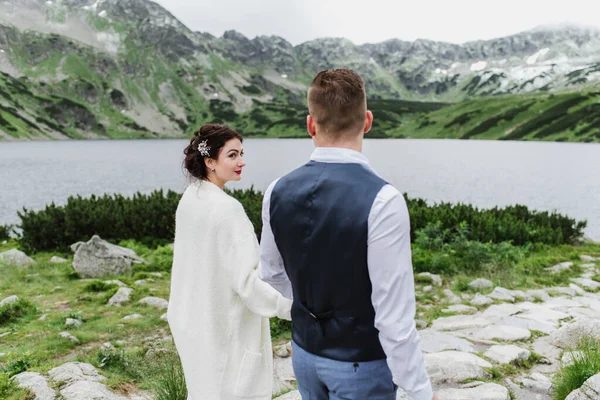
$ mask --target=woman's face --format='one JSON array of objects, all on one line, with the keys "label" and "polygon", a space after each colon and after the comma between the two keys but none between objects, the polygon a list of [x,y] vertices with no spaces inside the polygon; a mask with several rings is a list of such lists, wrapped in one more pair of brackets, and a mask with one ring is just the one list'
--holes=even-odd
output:
[{"label": "woman's face", "polygon": [[222,148],[216,161],[214,160],[210,160],[209,168],[215,172],[209,172],[209,179],[214,180],[215,183],[222,188],[224,184],[230,181],[238,181],[241,179],[242,169],[246,164],[243,159],[243,155],[244,155],[241,141],[238,138],[228,140]]}]

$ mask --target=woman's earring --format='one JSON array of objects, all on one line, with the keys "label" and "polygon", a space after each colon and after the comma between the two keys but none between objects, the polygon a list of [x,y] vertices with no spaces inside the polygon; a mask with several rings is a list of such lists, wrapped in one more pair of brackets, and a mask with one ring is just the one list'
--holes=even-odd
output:
[{"label": "woman's earring", "polygon": [[216,172],[215,171],[214,167],[213,169],[211,169],[212,172]]}]

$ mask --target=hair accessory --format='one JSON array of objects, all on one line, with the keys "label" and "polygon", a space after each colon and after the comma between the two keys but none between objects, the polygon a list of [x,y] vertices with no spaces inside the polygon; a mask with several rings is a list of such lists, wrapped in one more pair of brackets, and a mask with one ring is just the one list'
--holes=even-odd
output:
[{"label": "hair accessory", "polygon": [[211,147],[209,146],[207,146],[207,140],[203,140],[205,141],[200,142],[198,146],[198,150],[202,156],[206,156],[204,157],[210,156],[210,154],[209,152]]}]

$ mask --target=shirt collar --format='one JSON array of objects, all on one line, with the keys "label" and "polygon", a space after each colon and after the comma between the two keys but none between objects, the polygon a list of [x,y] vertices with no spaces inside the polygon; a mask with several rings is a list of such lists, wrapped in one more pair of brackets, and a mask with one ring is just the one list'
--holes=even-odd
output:
[{"label": "shirt collar", "polygon": [[311,155],[310,160],[318,162],[335,163],[356,163],[361,164],[371,169],[368,159],[365,155],[357,151],[345,148],[329,147],[317,147]]}]

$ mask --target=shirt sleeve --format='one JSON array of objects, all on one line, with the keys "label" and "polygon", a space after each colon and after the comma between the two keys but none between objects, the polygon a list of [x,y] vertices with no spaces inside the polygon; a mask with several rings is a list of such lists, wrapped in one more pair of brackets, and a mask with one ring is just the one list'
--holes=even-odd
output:
[{"label": "shirt sleeve", "polygon": [[266,190],[263,198],[262,213],[262,220],[263,224],[262,228],[260,248],[260,252],[259,275],[262,280],[270,285],[285,297],[292,300],[292,286],[285,269],[282,257],[276,244],[270,223],[270,202],[272,190],[277,183],[277,179]]},{"label": "shirt sleeve", "polygon": [[429,377],[425,368],[424,361],[420,346],[420,340],[414,319],[416,310],[410,241],[410,223],[408,211],[404,198],[392,185],[386,185],[378,194],[374,202],[369,215],[368,244],[368,265],[370,278],[372,282],[372,301],[375,311],[375,326],[379,331],[379,338],[395,383],[406,391],[410,400],[432,400],[433,393]]}]

